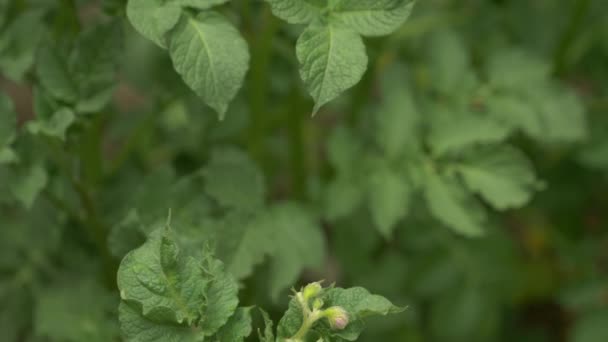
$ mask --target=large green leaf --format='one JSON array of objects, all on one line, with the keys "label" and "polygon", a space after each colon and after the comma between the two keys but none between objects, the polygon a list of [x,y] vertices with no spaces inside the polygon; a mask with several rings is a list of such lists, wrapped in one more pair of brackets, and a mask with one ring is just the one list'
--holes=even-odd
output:
[{"label": "large green leaf", "polygon": [[236,95],[243,83],[249,65],[249,54],[246,43],[234,26],[218,13],[206,11],[194,16],[183,14],[177,25],[171,33],[169,48],[170,54],[175,68],[189,86],[211,107],[223,118],[231,101]]},{"label": "large green leaf", "polygon": [[300,63],[300,74],[306,87],[315,101],[313,114],[317,112],[322,106],[337,97],[342,93],[359,82],[367,68],[368,59],[362,38],[352,30],[336,24],[330,23],[328,24],[313,24],[304,31],[298,40],[296,48],[297,57]]},{"label": "large green leaf", "polygon": [[127,6],[126,12],[130,22],[140,34],[151,40],[161,47],[165,48],[167,44],[165,36],[167,32],[171,30],[178,22],[181,14],[181,9],[174,1],[156,0],[129,0]]},{"label": "large green leaf", "polygon": [[339,0],[334,3],[331,14],[352,29],[362,35],[367,36],[380,36],[390,34],[401,26],[408,18],[415,3],[413,0]]},{"label": "large green leaf", "polygon": [[181,338],[194,341],[215,333],[223,326],[234,313],[238,304],[237,283],[224,269],[223,263],[211,256],[208,251],[203,251],[202,255],[186,256],[181,253],[170,231],[165,228],[154,232],[143,246],[131,252],[123,259],[118,272],[118,284],[123,302],[121,312],[121,327],[128,341],[139,341],[152,333],[159,338]]},{"label": "large green leaf", "polygon": [[318,0],[265,0],[271,7],[273,14],[291,24],[301,24],[308,23],[321,16],[323,7],[323,2]]}]

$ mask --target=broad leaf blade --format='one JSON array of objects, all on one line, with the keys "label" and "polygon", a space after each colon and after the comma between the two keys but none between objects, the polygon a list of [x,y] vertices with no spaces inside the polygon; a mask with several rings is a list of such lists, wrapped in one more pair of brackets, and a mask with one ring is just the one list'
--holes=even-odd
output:
[{"label": "broad leaf blade", "polygon": [[181,8],[173,3],[162,0],[129,0],[127,6],[126,12],[130,22],[138,32],[155,43],[162,48],[166,48],[166,41],[165,34],[169,31],[176,25],[179,20],[181,12]]},{"label": "broad leaf blade", "polygon": [[265,0],[271,7],[273,14],[291,24],[303,24],[308,23],[321,16],[322,10],[322,1],[308,0]]},{"label": "broad leaf blade", "polygon": [[211,107],[223,118],[229,104],[236,95],[243,83],[249,64],[249,54],[246,43],[236,28],[229,23],[224,17],[214,12],[203,12],[195,17],[184,14],[175,28],[171,33],[169,48],[171,57],[175,68],[187,84],[191,88]]},{"label": "broad leaf blade", "polygon": [[304,31],[298,40],[296,48],[297,57],[300,63],[300,74],[309,92],[315,101],[313,114],[317,112],[323,105],[329,102],[359,82],[367,68],[368,59],[362,39],[357,33],[347,28],[332,24],[323,25],[319,24],[313,24]]},{"label": "broad leaf blade", "polygon": [[332,11],[332,15],[360,34],[366,36],[381,36],[390,34],[401,26],[409,17],[416,1],[406,0],[338,0]]}]

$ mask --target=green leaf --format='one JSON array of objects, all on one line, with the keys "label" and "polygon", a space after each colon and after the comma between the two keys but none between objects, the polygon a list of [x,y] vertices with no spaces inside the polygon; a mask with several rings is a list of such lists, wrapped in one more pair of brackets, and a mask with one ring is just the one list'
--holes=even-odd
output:
[{"label": "green leaf", "polygon": [[544,142],[555,143],[580,141],[588,135],[585,114],[585,109],[579,98],[574,92],[551,80],[550,75],[550,66],[545,62],[518,49],[512,49],[500,52],[491,58],[486,69],[489,78],[491,93],[486,100],[489,113],[515,129],[519,129],[531,137]]},{"label": "green leaf", "polygon": [[315,101],[314,114],[325,104],[336,98],[342,93],[359,82],[367,68],[368,59],[362,38],[355,32],[339,25],[330,23],[328,24],[313,24],[306,29],[297,41],[296,52],[300,65],[300,74],[306,87]]},{"label": "green leaf", "polygon": [[73,53],[73,63],[71,67],[74,83],[78,85],[79,91],[79,98],[73,109],[78,113],[95,113],[101,110],[111,101],[117,81],[117,67],[122,57],[123,30],[119,20],[115,19],[83,31],[78,37],[77,43]]},{"label": "green leaf", "polygon": [[308,23],[321,16],[322,10],[324,6],[323,2],[318,0],[265,0],[271,7],[273,14],[291,24],[303,24]]},{"label": "green leaf", "polygon": [[510,126],[487,117],[484,117],[473,113],[461,112],[457,112],[452,108],[447,107],[436,107],[431,120],[431,126],[428,138],[430,145],[435,156],[441,156],[450,152],[456,152],[472,146],[500,142],[506,139],[512,131]]},{"label": "green leaf", "polygon": [[465,45],[460,36],[451,31],[439,31],[431,36],[429,43],[429,67],[430,76],[433,88],[438,90],[443,95],[452,98],[457,97],[464,94],[469,95],[476,83],[476,77],[471,68],[469,54]]},{"label": "green leaf", "polygon": [[486,67],[486,73],[492,86],[502,90],[508,90],[517,89],[524,86],[535,86],[542,85],[548,80],[551,70],[551,65],[537,57],[529,54],[525,51],[518,49],[501,49],[492,54]]},{"label": "green leaf", "polygon": [[202,266],[210,282],[205,294],[206,301],[203,309],[199,309],[202,317],[201,324],[202,330],[208,335],[214,334],[222,327],[235,312],[238,305],[238,284],[231,274],[223,270],[224,266],[222,262],[207,255]]},{"label": "green leaf", "polygon": [[269,314],[265,311],[263,309],[259,309],[263,317],[265,328],[264,327],[264,332],[263,336],[261,332],[258,328],[258,333],[259,341],[262,342],[275,342],[275,339],[273,329],[273,322],[270,318]]},{"label": "green leaf", "polygon": [[382,79],[382,102],[374,114],[375,122],[375,140],[386,156],[391,160],[401,157],[404,153],[411,155],[418,154],[421,149],[420,142],[422,118],[412,95],[412,91],[404,80],[407,79],[407,75],[400,65],[399,67],[393,67],[386,71]]},{"label": "green leaf", "polygon": [[362,35],[367,36],[380,36],[389,34],[398,29],[409,17],[416,1],[408,0],[337,0],[332,10],[332,16],[338,19],[352,29]]},{"label": "green leaf", "polygon": [[197,16],[183,15],[171,34],[169,46],[170,54],[175,68],[189,86],[211,107],[218,112],[222,119],[228,107],[229,102],[234,98],[242,85],[247,71],[250,58],[246,43],[237,30],[227,20],[217,13],[213,12],[202,12]]},{"label": "green leaf", "polygon": [[17,117],[12,100],[6,95],[0,92],[0,151],[1,151],[8,147],[13,141],[16,135]]},{"label": "green leaf", "polygon": [[479,194],[497,210],[503,210],[520,207],[528,202],[539,185],[532,165],[520,151],[508,146],[503,147],[483,148],[467,154],[461,162],[456,166],[456,170],[462,177],[466,186],[472,191]]},{"label": "green leaf", "polygon": [[263,262],[265,257],[272,254],[275,249],[273,238],[275,232],[272,225],[268,225],[266,221],[262,218],[256,218],[252,219],[248,216],[244,217],[240,215],[232,215],[224,219],[222,223],[217,225],[220,229],[217,233],[218,247],[217,255],[225,262],[228,271],[238,279],[243,279],[251,275],[255,266]]},{"label": "green leaf", "polygon": [[585,109],[579,97],[573,92],[557,86],[548,86],[530,93],[532,101],[536,108],[540,120],[543,124],[542,132],[534,137],[542,141],[553,142],[575,142],[580,141],[587,137],[588,131],[585,113]]},{"label": "green leaf", "polygon": [[175,2],[162,0],[129,0],[126,9],[127,17],[136,30],[145,37],[151,40],[158,45],[163,48],[167,47],[165,34],[173,28],[178,23],[181,13],[181,8]]},{"label": "green leaf", "polygon": [[131,210],[125,218],[119,223],[113,226],[108,236],[108,248],[113,256],[120,258],[124,257],[127,253],[143,244],[146,239],[145,231],[136,210]]},{"label": "green leaf", "polygon": [[[238,304],[238,290],[236,281],[224,271],[223,264],[204,251],[202,257],[182,256],[170,230],[161,229],[154,232],[143,246],[129,253],[122,261],[118,273],[118,284],[124,305],[125,317],[121,319],[123,331],[129,340],[138,341],[139,336],[146,334],[142,327],[159,323],[154,330],[158,334],[167,338],[184,330],[174,328],[177,326],[189,326],[191,334],[185,335],[193,338],[204,335],[211,335],[218,331],[234,313]],[[142,325],[135,325],[138,321]]]},{"label": "green leaf", "polygon": [[170,310],[173,319],[180,324],[184,323],[191,324],[197,320],[199,308],[203,305],[202,295],[208,285],[198,264],[193,258],[184,259],[179,253],[178,248],[168,232],[156,231],[143,246],[127,254],[121,263],[118,273],[118,286],[121,292],[121,298],[126,301],[139,303],[142,307],[142,315],[147,316],[152,316],[155,309],[161,308]]},{"label": "green leaf", "polygon": [[326,186],[324,211],[327,218],[332,221],[346,217],[352,213],[363,203],[365,193],[363,188],[353,180],[343,176],[339,176]]},{"label": "green leaf", "polygon": [[373,221],[380,232],[386,239],[390,238],[397,223],[406,216],[409,211],[411,194],[413,189],[403,174],[396,172],[388,165],[381,163],[377,163],[370,174],[369,187],[370,194],[369,203]]},{"label": "green leaf", "polygon": [[31,208],[41,191],[46,187],[48,180],[47,172],[43,166],[38,164],[35,164],[19,171],[19,173],[14,176],[16,178],[8,185],[16,199],[20,202],[27,208]]},{"label": "green leaf", "polygon": [[246,308],[238,308],[236,312],[220,330],[215,337],[217,342],[241,342],[252,333],[252,329],[251,306]]},{"label": "green leaf", "polygon": [[325,248],[324,239],[320,228],[314,217],[306,210],[293,203],[284,203],[270,208],[260,219],[259,224],[267,225],[274,234],[271,240],[275,247],[272,253],[270,283],[270,293],[274,299],[277,299],[281,291],[295,283],[303,269],[307,267],[315,268],[322,265],[325,255]]},{"label": "green leaf", "polygon": [[35,55],[38,44],[45,31],[44,17],[46,10],[38,8],[22,12],[9,21],[8,25],[0,37],[0,74],[14,81],[22,81],[25,75],[32,65],[35,59]]},{"label": "green leaf", "polygon": [[203,174],[205,181],[205,192],[214,199],[222,206],[233,209],[245,211],[254,211],[262,207],[265,197],[265,185],[263,175],[259,169],[247,155],[237,150],[227,149],[218,149],[212,153],[211,159],[207,165],[203,170]]},{"label": "green leaf", "polygon": [[121,302],[119,308],[119,320],[124,339],[128,342],[203,342],[206,336],[199,330],[186,325],[182,325],[167,321],[157,320],[143,316],[139,310],[133,305],[128,304],[125,302]]},{"label": "green leaf", "polygon": [[69,128],[75,120],[75,116],[72,110],[64,107],[56,111],[50,118],[44,119],[38,119],[27,124],[28,131],[33,134],[42,134],[57,138],[61,140],[65,141],[66,133]]},{"label": "green leaf", "polygon": [[426,201],[431,213],[441,222],[458,233],[466,236],[473,237],[480,236],[483,232],[482,223],[485,217],[485,212],[475,204],[474,200],[460,184],[453,179],[442,176],[432,171],[428,171],[425,178],[424,191]]},{"label": "green leaf", "polygon": [[68,103],[72,103],[76,101],[78,97],[78,88],[74,83],[69,64],[69,60],[67,54],[63,51],[51,45],[43,44],[38,51],[36,64],[36,68],[38,79],[43,88],[49,92],[55,99]]}]

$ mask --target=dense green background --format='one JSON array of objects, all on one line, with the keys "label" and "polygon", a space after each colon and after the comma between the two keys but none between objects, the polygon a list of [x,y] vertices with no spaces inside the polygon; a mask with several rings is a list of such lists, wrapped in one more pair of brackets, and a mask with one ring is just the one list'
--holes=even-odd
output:
[{"label": "dense green background", "polygon": [[[118,338],[115,272],[120,259],[141,237],[133,235],[128,243],[112,242],[112,233],[134,207],[157,219],[178,202],[169,184],[206,166],[219,148],[239,147],[262,169],[267,189],[258,191],[269,204],[290,200],[312,212],[326,240],[304,265],[319,265],[303,271],[298,284],[325,278],[344,287],[363,286],[409,308],[404,314],[371,321],[360,341],[542,341],[608,342],[608,4],[603,0],[419,0],[409,21],[391,36],[366,40],[371,65],[361,83],[311,117],[312,103],[299,78],[293,45],[302,28],[288,25],[275,18],[261,1],[233,1],[221,9],[238,27],[250,45],[251,65],[245,84],[223,121],[186,87],[173,68],[166,53],[136,33],[124,17],[124,1],[0,0],[0,62],[1,114],[15,108],[21,133],[13,145],[22,162],[17,166],[5,162],[13,157],[0,153],[0,341],[112,341]],[[535,135],[518,132],[490,146],[490,154],[511,143],[531,161],[543,185],[526,206],[515,210],[495,210],[483,203],[488,216],[482,237],[463,237],[429,212],[420,194],[412,194],[410,210],[396,225],[379,225],[372,211],[396,205],[392,197],[372,194],[367,202],[346,210],[335,206],[359,196],[360,188],[333,198],[329,186],[352,170],[358,184],[367,184],[366,163],[385,161],[367,157],[379,148],[374,144],[394,131],[411,134],[409,125],[390,116],[395,109],[384,103],[388,93],[401,100],[394,105],[406,112],[409,98],[429,106],[454,101],[483,111],[486,105],[483,86],[473,99],[465,95],[471,76],[484,83],[486,66],[497,55],[508,55],[514,51],[525,55],[531,63],[518,64],[516,58],[508,71],[526,95],[541,89],[557,89],[547,101],[557,129],[567,138],[551,139],[552,131],[544,127]],[[36,65],[51,45],[73,60],[81,88],[76,120],[65,114],[51,120]],[[242,304],[264,306],[278,319],[286,307],[288,291],[271,291],[274,266],[266,261],[243,281]],[[584,109],[584,128],[576,130],[581,121],[565,94],[574,94]],[[345,146],[330,146],[344,126],[354,135]],[[247,172],[236,178],[231,190],[252,189]],[[548,72],[543,84],[535,84],[534,74],[544,67]],[[368,153],[346,158],[352,146],[359,146]],[[78,34],[93,26],[93,33]],[[434,115],[422,113],[423,121]]]}]

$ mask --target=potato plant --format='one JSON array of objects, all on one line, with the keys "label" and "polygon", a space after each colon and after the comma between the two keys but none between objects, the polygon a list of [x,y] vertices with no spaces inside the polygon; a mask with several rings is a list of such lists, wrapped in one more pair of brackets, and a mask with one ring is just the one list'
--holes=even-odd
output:
[{"label": "potato plant", "polygon": [[0,0],[0,329],[3,341],[239,342],[444,341],[608,341],[608,197],[608,102],[608,6],[601,0],[81,0]]}]

